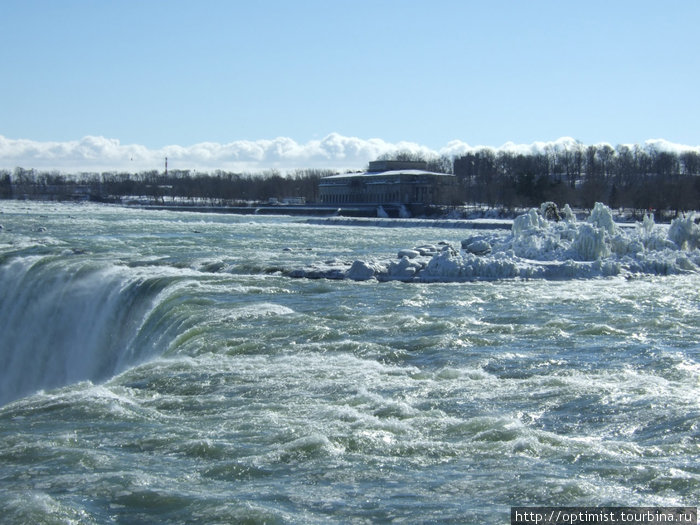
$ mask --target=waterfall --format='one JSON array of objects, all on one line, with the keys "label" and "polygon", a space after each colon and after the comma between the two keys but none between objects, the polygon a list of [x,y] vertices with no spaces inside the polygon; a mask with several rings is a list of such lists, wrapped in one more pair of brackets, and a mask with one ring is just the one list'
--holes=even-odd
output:
[{"label": "waterfall", "polygon": [[9,258],[0,267],[0,398],[0,405],[39,390],[58,387],[82,380],[102,381],[131,366],[166,350],[170,337],[162,337],[174,321],[168,319],[167,301],[179,288],[176,284],[183,281],[182,275],[153,275],[153,269],[134,268],[63,255],[40,255]]}]

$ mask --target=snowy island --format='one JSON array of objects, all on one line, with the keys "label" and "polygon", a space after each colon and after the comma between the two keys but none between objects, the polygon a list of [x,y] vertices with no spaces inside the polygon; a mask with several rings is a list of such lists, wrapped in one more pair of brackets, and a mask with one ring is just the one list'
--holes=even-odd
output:
[{"label": "snowy island", "polygon": [[673,220],[670,226],[656,225],[651,216],[645,216],[642,222],[625,229],[613,221],[611,209],[597,202],[586,221],[578,221],[567,204],[561,211],[551,201],[515,218],[509,232],[487,232],[464,239],[459,247],[445,241],[400,250],[395,260],[357,260],[350,264],[333,261],[285,272],[289,277],[414,282],[463,282],[481,280],[520,279],[572,279],[646,274],[667,275],[700,271],[700,227],[698,214],[687,214]]}]

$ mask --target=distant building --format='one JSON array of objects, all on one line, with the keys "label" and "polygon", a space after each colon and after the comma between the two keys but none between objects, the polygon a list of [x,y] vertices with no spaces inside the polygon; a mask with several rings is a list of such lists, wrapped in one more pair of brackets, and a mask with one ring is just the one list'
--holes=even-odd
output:
[{"label": "distant building", "polygon": [[367,172],[335,175],[322,178],[319,185],[320,201],[325,204],[418,204],[422,205],[441,204],[453,204],[456,185],[455,175],[426,171],[426,161],[399,161],[383,160],[370,162]]}]

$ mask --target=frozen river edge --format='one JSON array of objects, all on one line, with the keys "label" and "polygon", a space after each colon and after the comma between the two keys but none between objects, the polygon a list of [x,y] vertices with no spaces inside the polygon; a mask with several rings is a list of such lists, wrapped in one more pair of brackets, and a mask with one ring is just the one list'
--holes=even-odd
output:
[{"label": "frozen river edge", "polygon": [[687,214],[673,220],[670,226],[655,224],[652,216],[645,216],[641,223],[620,225],[614,222],[611,209],[597,202],[586,221],[578,221],[567,204],[561,211],[552,203],[545,203],[538,209],[534,208],[511,221],[489,219],[470,221],[444,220],[426,222],[384,219],[311,219],[312,224],[398,227],[425,226],[437,228],[459,228],[484,230],[480,234],[467,237],[457,246],[444,241],[401,249],[394,260],[356,260],[351,263],[332,260],[285,272],[290,278],[337,279],[416,282],[461,282],[508,279],[579,279],[618,276],[631,277],[644,274],[665,275],[700,272],[700,227],[697,213]]}]

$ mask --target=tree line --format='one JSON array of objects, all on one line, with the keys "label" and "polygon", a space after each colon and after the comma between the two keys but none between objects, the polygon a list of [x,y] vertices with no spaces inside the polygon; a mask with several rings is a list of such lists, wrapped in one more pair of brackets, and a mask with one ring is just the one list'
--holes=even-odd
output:
[{"label": "tree line", "polygon": [[[458,184],[453,204],[469,204],[508,209],[536,206],[545,201],[591,209],[595,202],[602,202],[613,208],[619,207],[642,211],[652,209],[665,214],[700,209],[700,154],[692,150],[676,153],[649,146],[586,146],[579,144],[574,147],[547,146],[542,152],[524,154],[485,148],[454,157],[445,156],[426,158],[419,154],[405,151],[383,156],[383,160],[424,160],[429,170],[455,174]],[[243,174],[218,170],[212,173],[201,173],[188,170],[150,171],[138,173],[112,172],[71,175],[16,168],[12,171],[0,170],[0,198],[39,198],[60,200],[82,198],[101,201],[122,202],[138,199],[159,203],[173,202],[218,205],[242,205],[265,202],[271,199],[302,198],[309,203],[319,202],[319,182],[322,177],[338,173],[332,170],[299,169],[285,175],[273,170],[255,174]]]},{"label": "tree line", "polygon": [[541,153],[521,154],[484,148],[455,158],[453,162],[453,173],[458,177],[460,192],[459,200],[469,203],[508,208],[534,206],[547,201],[590,209],[597,202],[602,202],[613,208],[621,207],[636,210],[653,210],[677,213],[683,211],[700,209],[700,154],[693,151],[674,153],[650,147],[620,145],[615,148],[608,146],[581,146],[573,148],[547,147]]},{"label": "tree line", "polygon": [[31,169],[15,168],[12,172],[0,170],[0,198],[68,200],[75,199],[86,199],[105,202],[127,202],[136,200],[164,204],[178,202],[183,204],[234,205],[246,205],[268,201],[272,199],[302,198],[310,202],[318,201],[318,188],[320,179],[325,176],[335,174],[333,170],[299,169],[285,176],[274,170],[253,174],[243,174],[218,170],[212,173],[197,173],[189,170],[149,171],[137,173],[120,172],[86,173],[75,175],[65,175],[58,172],[41,172]]}]

